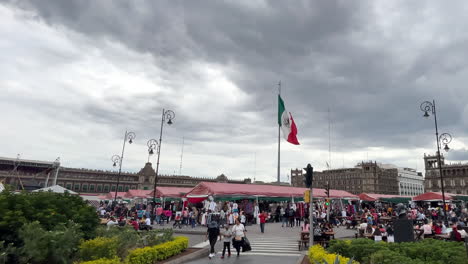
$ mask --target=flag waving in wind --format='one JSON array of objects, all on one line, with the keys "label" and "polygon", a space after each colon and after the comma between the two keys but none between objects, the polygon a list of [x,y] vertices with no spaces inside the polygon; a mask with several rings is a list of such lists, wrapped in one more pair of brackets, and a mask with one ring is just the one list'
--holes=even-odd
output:
[{"label": "flag waving in wind", "polygon": [[283,130],[283,135],[288,142],[295,145],[299,145],[299,143],[296,134],[297,136],[297,128],[292,116],[290,112],[287,112],[285,108],[284,103],[280,95],[278,95],[279,108],[278,109],[278,123],[281,128],[282,132]]}]

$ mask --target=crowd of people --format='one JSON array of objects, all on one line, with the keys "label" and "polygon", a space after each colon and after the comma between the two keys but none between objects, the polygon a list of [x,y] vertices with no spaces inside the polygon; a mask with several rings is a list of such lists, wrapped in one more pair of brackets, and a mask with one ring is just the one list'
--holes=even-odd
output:
[{"label": "crowd of people", "polygon": [[[259,224],[261,233],[265,233],[265,222],[279,222],[283,228],[290,228],[297,227],[304,231],[310,231],[310,224],[308,220],[309,210],[307,203],[297,203],[291,202],[275,203],[247,201],[215,202],[211,200],[205,203],[193,204],[188,205],[181,202],[171,202],[164,205],[151,203],[145,204],[141,203],[132,205],[107,203],[102,202],[98,210],[101,217],[109,220],[107,223],[108,227],[115,225],[123,226],[128,224],[137,230],[149,230],[154,225],[167,225],[171,224],[173,228],[204,226],[209,228],[215,221],[218,227],[232,229],[239,221],[244,231],[249,224]],[[359,204],[355,202],[345,204],[332,205],[328,208],[319,203],[315,204],[313,214],[314,237],[319,237],[328,232],[332,232],[334,227],[345,226],[349,229],[356,229],[359,236],[372,238],[376,241],[394,242],[394,236],[393,224],[391,220],[397,217],[394,204]],[[409,220],[413,221],[414,229],[418,230],[419,238],[430,237],[436,235],[445,235],[456,241],[462,241],[467,235],[465,229],[468,223],[468,214],[467,209],[460,206],[447,206],[448,221],[445,221],[444,211],[439,207],[419,206],[412,204],[406,213]]]}]

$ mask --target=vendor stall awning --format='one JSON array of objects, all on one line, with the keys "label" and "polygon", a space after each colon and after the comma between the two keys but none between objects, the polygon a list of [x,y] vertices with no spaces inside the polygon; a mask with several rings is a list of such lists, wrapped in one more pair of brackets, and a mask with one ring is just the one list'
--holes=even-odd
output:
[{"label": "vendor stall awning", "polygon": [[[426,192],[428,193],[424,193],[413,198],[414,201],[441,201],[443,200],[442,193],[438,192]],[[453,197],[458,196],[455,194],[445,192],[445,200],[453,200]]]},{"label": "vendor stall awning", "polygon": [[[106,194],[105,197],[106,200],[113,200],[115,196],[115,192],[110,192]],[[126,192],[117,192],[117,198],[120,198],[121,199],[125,197]]]},{"label": "vendor stall awning", "polygon": [[[204,195],[208,196],[225,197],[227,196],[232,197],[277,197],[281,198],[286,197],[303,197],[304,193],[308,188],[303,188],[286,186],[270,185],[248,184],[233,184],[227,183],[205,182],[201,182],[186,195],[189,198]],[[357,198],[357,196],[345,191],[337,190],[330,190],[330,198]],[[323,198],[327,197],[324,189],[317,189],[313,188],[313,197],[315,198],[319,197]]]},{"label": "vendor stall awning", "polygon": [[153,190],[148,190],[130,189],[132,190],[128,190],[125,194],[125,198],[137,199],[138,198],[149,198],[152,191]]},{"label": "vendor stall awning", "polygon": [[[190,192],[193,188],[181,187],[157,187],[156,190],[156,197],[162,197],[179,198],[183,197],[186,194]],[[151,197],[153,196],[153,192],[151,189],[150,195]]]},{"label": "vendor stall awning", "polygon": [[359,195],[359,199],[363,201],[379,201],[397,203],[403,203],[408,202],[411,200],[411,196],[390,195],[382,194],[366,193],[362,193]]},{"label": "vendor stall awning", "polygon": [[468,202],[468,195],[457,195],[453,197],[455,201],[456,200]]}]

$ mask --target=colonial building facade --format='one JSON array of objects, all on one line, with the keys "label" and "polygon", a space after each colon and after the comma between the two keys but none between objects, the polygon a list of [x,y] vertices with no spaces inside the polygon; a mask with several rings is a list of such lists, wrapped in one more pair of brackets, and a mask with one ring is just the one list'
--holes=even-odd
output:
[{"label": "colonial building facade", "polygon": [[[445,164],[445,158],[441,154],[442,175],[444,182],[444,188],[445,192],[457,194],[468,194],[468,164],[457,163],[455,164]],[[441,182],[438,162],[437,155],[428,155],[424,154],[425,170],[426,170],[425,179],[425,188],[427,192],[441,192]]]},{"label": "colonial building facade", "polygon": [[412,196],[416,196],[420,194],[424,193],[424,179],[422,173],[416,171],[415,169],[398,167],[398,177],[399,195]]},{"label": "colonial building facade", "polygon": [[[314,188],[324,188],[329,182],[330,189],[344,190],[354,194],[367,193],[392,194],[399,194],[398,175],[398,169],[385,167],[374,162],[361,162],[353,168],[348,168],[327,170],[320,172],[314,172],[313,185]],[[304,178],[302,170],[295,169],[297,170],[291,170],[291,185],[299,187],[304,187],[303,177]]]},{"label": "colonial building facade", "polygon": [[[106,193],[117,190],[118,172],[98,170],[61,167],[59,162],[51,162],[6,158],[0,158],[0,181],[13,186],[19,189],[24,189],[29,190],[52,185],[56,175],[56,184],[79,193]],[[130,189],[152,189],[154,185],[155,173],[151,163],[148,162],[138,173],[131,173],[125,172],[121,173],[119,182],[118,191],[127,191]],[[222,182],[246,184],[251,183],[251,179],[237,180],[230,180],[223,174],[215,178],[201,178],[188,176],[162,175],[158,175],[158,186],[193,187],[202,181],[215,182]]]}]

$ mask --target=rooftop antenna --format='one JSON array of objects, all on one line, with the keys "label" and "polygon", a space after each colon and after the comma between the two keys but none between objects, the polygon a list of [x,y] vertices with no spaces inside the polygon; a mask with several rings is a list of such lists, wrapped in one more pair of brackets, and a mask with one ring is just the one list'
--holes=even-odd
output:
[{"label": "rooftop antenna", "polygon": [[182,165],[183,159],[184,143],[184,136],[182,139],[182,147],[181,152],[180,163],[179,174],[181,177],[182,173],[181,173],[182,171]]}]

